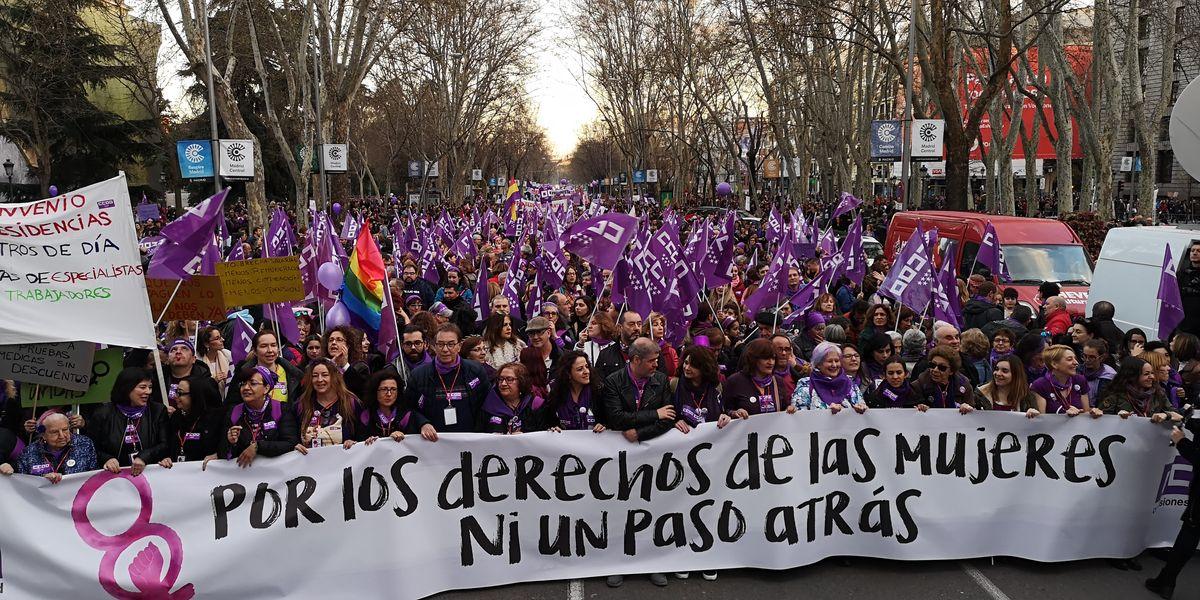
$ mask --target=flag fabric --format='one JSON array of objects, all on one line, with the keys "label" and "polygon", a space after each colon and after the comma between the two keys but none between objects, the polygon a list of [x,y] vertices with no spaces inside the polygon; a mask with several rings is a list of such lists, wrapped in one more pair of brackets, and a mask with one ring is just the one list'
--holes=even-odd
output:
[{"label": "flag fabric", "polygon": [[774,205],[770,211],[765,232],[766,239],[771,242],[778,243],[784,230],[784,225],[780,214]]},{"label": "flag fabric", "polygon": [[518,250],[514,254],[505,281],[500,293],[510,300],[509,311],[511,316],[519,317],[522,308],[520,297],[524,282],[524,258],[519,249],[520,245],[517,245]]},{"label": "flag fabric", "polygon": [[932,311],[934,319],[944,321],[959,329],[963,328],[960,317],[962,313],[961,302],[958,289],[954,261],[948,259],[943,261],[933,284],[933,293],[931,299],[933,304]]},{"label": "flag fabric", "polygon": [[577,255],[593,264],[605,269],[613,269],[621,257],[623,252],[633,239],[637,229],[638,221],[634,216],[618,213],[608,213],[603,215],[579,220],[566,229],[560,239],[562,249]]},{"label": "flag fabric", "polygon": [[477,322],[485,322],[490,313],[490,300],[488,292],[489,269],[486,261],[487,259],[485,255],[480,255],[480,267],[477,272],[476,290],[474,296],[475,308],[477,316]]},{"label": "flag fabric", "polygon": [[[770,263],[768,272],[756,290],[746,299],[745,304],[748,314],[752,318],[765,307],[777,304],[781,296],[786,291],[786,266],[788,251],[784,245],[780,245]],[[784,285],[779,284],[782,278]]]},{"label": "flag fabric", "polygon": [[[294,231],[285,211],[277,208],[273,213],[268,229],[266,241],[264,245],[264,254],[268,257],[292,256],[295,239]],[[301,343],[299,328],[295,318],[291,301],[264,305],[264,316],[278,325],[280,334],[285,340],[295,343]]]},{"label": "flag fabric", "polygon": [[830,220],[836,220],[842,215],[851,212],[862,204],[862,200],[847,192],[842,192],[840,196],[840,200]]},{"label": "flag fabric", "polygon": [[357,239],[359,231],[363,225],[354,215],[347,212],[340,235],[341,239]]},{"label": "flag fabric", "polygon": [[147,270],[147,276],[151,278],[180,280],[189,279],[199,264],[201,255],[208,247],[216,234],[216,229],[224,220],[223,204],[229,192],[228,187],[195,206],[163,228],[160,233],[165,242],[154,253]]},{"label": "flag fabric", "polygon": [[700,273],[704,285],[710,289],[731,283],[734,266],[733,260],[734,242],[734,235],[736,230],[735,215],[734,211],[729,211],[720,225],[714,224],[709,233],[702,260]]},{"label": "flag fabric", "polygon": [[1170,245],[1166,244],[1157,297],[1160,304],[1158,316],[1158,336],[1160,340],[1167,340],[1170,335],[1183,320],[1184,316],[1180,290],[1171,250]]},{"label": "flag fabric", "polygon": [[865,277],[865,264],[866,260],[862,242],[862,235],[863,231],[862,216],[858,215],[848,230],[841,249],[845,260],[844,265],[844,274],[860,285]]},{"label": "flag fabric", "polygon": [[233,320],[233,326],[230,344],[230,350],[232,357],[232,363],[236,365],[242,363],[250,354],[252,350],[252,341],[255,331],[241,316],[236,316]]},{"label": "flag fabric", "polygon": [[351,314],[353,320],[366,327],[359,327],[368,333],[380,331],[384,302],[386,273],[382,256],[371,235],[369,227],[363,227],[360,231],[350,258],[349,268],[345,272],[340,298]]},{"label": "flag fabric", "polygon": [[985,227],[985,232],[976,257],[975,262],[988,268],[993,276],[997,276],[1004,282],[1012,281],[1006,264],[1004,260],[1001,243],[993,225],[988,221]]},{"label": "flag fabric", "polygon": [[934,276],[928,250],[925,243],[926,235],[919,224],[902,249],[896,260],[892,265],[879,290],[880,294],[893,299],[919,313],[924,311],[928,305],[932,295]]}]

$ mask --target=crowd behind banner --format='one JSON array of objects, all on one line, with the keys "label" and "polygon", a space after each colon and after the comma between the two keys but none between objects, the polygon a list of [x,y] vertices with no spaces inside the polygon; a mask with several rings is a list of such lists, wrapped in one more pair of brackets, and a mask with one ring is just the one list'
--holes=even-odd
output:
[{"label": "crowd behind banner", "polygon": [[[711,424],[721,430],[734,420],[805,411],[1015,411],[1034,419],[1046,414],[1146,420],[1146,426],[1184,424],[1200,390],[1200,244],[1190,247],[1176,270],[1185,318],[1165,339],[1114,325],[1118,306],[1096,301],[1091,315],[1071,315],[1054,282],[1043,283],[1035,307],[1018,302],[1016,290],[1004,286],[999,265],[985,265],[938,280],[922,304],[894,291],[895,269],[882,256],[867,262],[861,251],[864,231],[884,240],[888,208],[847,198],[819,214],[766,207],[759,221],[726,214],[697,216],[617,199],[589,200],[577,191],[553,187],[571,202],[528,207],[523,202],[422,215],[386,201],[348,203],[331,215],[313,212],[283,250],[304,256],[326,221],[345,235],[331,257],[347,273],[340,299],[305,275],[310,298],[293,306],[294,334],[266,307],[244,307],[222,323],[168,322],[160,325],[159,371],[153,351],[129,350],[108,403],[77,410],[65,405],[22,409],[18,383],[5,381],[0,390],[0,473],[42,476],[57,484],[63,475],[101,469],[139,475],[147,465],[227,460],[251,468],[256,459],[323,448],[468,432],[510,435],[541,431],[618,431],[627,445]],[[350,272],[367,283],[363,240],[376,249],[386,270],[382,322],[394,317],[394,333],[377,321],[332,317],[353,291]],[[217,236],[230,259],[280,255],[275,238],[236,217]],[[1200,538],[1200,521],[1185,521],[1184,549]],[[1184,558],[1177,558],[1156,581],[1171,586]],[[1177,431],[1180,452],[1190,460],[1197,449]],[[1118,558],[1119,568],[1141,568],[1136,561]],[[614,218],[636,213],[630,229]],[[839,243],[834,227],[847,227]]]}]

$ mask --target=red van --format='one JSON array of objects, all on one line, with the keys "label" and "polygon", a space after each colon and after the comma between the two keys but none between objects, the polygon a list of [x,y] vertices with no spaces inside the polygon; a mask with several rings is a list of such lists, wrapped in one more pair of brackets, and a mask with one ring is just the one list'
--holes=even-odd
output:
[{"label": "red van", "polygon": [[[885,254],[890,263],[920,222],[924,229],[936,227],[938,231],[938,257],[952,257],[957,261],[959,277],[965,277],[971,270],[988,221],[992,223],[1003,250],[1006,263],[1013,281],[1002,286],[1016,288],[1020,300],[1036,312],[1038,286],[1047,281],[1060,283],[1062,296],[1072,314],[1083,315],[1093,274],[1093,266],[1078,235],[1065,223],[1060,220],[992,215],[978,213],[946,211],[908,211],[896,213],[888,227]],[[983,266],[976,266],[975,271],[983,270]]]}]

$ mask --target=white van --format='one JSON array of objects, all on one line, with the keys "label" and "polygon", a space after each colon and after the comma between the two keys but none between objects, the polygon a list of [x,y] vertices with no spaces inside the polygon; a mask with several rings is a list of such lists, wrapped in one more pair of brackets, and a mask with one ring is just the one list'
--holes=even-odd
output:
[{"label": "white van", "polygon": [[1175,268],[1186,256],[1187,249],[1194,240],[1200,240],[1200,229],[1184,229],[1171,226],[1151,227],[1118,227],[1108,231],[1095,267],[1093,279],[1086,309],[1090,317],[1094,302],[1106,300],[1114,304],[1116,312],[1114,323],[1123,330],[1139,328],[1146,332],[1148,340],[1158,339],[1157,325],[1159,306],[1157,296],[1165,245],[1170,244]]}]

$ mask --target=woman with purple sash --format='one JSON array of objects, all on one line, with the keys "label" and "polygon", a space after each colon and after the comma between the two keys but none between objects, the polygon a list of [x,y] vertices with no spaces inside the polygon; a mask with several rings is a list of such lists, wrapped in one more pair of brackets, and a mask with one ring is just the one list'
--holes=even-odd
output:
[{"label": "woman with purple sash", "polygon": [[774,346],[769,340],[759,338],[747,344],[741,358],[742,369],[728,378],[723,384],[721,396],[724,412],[734,418],[747,418],[754,415],[778,412],[790,409],[790,399],[784,392],[786,386],[775,373],[776,354]]},{"label": "woman with purple sash", "polygon": [[484,432],[503,434],[516,434],[534,431],[537,424],[532,415],[544,405],[543,399],[532,393],[532,383],[527,368],[519,362],[512,362],[501,366],[497,371],[495,382],[484,401],[482,407]]},{"label": "woman with purple sash", "polygon": [[366,437],[360,435],[362,407],[357,397],[347,388],[342,372],[331,359],[323,358],[311,363],[305,374],[303,390],[295,405],[300,433],[300,443],[296,445],[296,450],[306,455],[309,448],[340,445],[348,449],[356,442]]},{"label": "woman with purple sash", "polygon": [[563,353],[558,363],[544,405],[534,415],[538,430],[560,431],[565,430],[590,430],[596,433],[605,432],[605,426],[601,424],[598,415],[601,403],[601,393],[598,385],[593,380],[593,370],[585,353],[578,350]]},{"label": "woman with purple sash", "polygon": [[883,363],[884,378],[868,399],[868,407],[873,408],[909,408],[915,405],[912,401],[913,395],[912,386],[908,379],[908,373],[906,363],[898,357],[892,357]]},{"label": "woman with purple sash", "polygon": [[[396,441],[402,441],[406,435],[425,433],[426,439],[436,440],[436,436],[432,432],[432,426],[420,413],[405,405],[402,399],[404,384],[398,373],[390,368],[386,368],[372,375],[366,385],[364,402],[365,410],[358,416],[363,427],[362,435],[366,435],[365,444],[370,445],[380,438],[390,438]],[[431,431],[422,432],[427,425]]]},{"label": "woman with purple sash", "polygon": [[678,376],[671,380],[671,385],[676,416],[676,429],[686,434],[692,429],[709,422],[715,422],[718,428],[722,428],[730,422],[730,416],[723,411],[720,399],[721,388],[715,354],[711,349],[701,346],[692,346],[684,350]]},{"label": "woman with purple sash", "polygon": [[1039,402],[1039,411],[1044,414],[1063,414],[1073,416],[1086,412],[1097,418],[1104,413],[1098,408],[1092,407],[1088,393],[1089,389],[1087,379],[1077,372],[1078,364],[1074,351],[1070,346],[1060,344],[1047,347],[1042,354],[1042,360],[1047,369],[1046,373],[1031,383],[1031,390],[1039,396],[1043,402]]},{"label": "woman with purple sash", "polygon": [[930,409],[956,409],[963,414],[971,412],[977,408],[986,408],[986,399],[980,395],[969,379],[959,371],[962,369],[960,353],[950,346],[940,345],[934,347],[928,354],[928,368],[918,376],[913,384],[913,401],[918,411],[925,412]]},{"label": "woman with purple sash", "polygon": [[87,424],[87,435],[95,444],[98,464],[111,473],[118,473],[122,467],[130,467],[133,476],[139,476],[147,465],[156,463],[168,469],[173,464],[171,456],[170,430],[166,406],[159,403],[149,403],[153,389],[152,377],[145,369],[130,366],[118,374],[111,393],[111,402],[97,409]]},{"label": "woman with purple sash", "polygon": [[236,459],[239,466],[245,468],[259,455],[270,457],[279,456],[293,450],[299,440],[297,424],[294,411],[268,395],[277,383],[275,372],[261,365],[240,368],[238,375],[238,393],[242,400],[230,408],[221,424],[220,439],[216,453],[205,458],[205,462],[216,459]]}]

